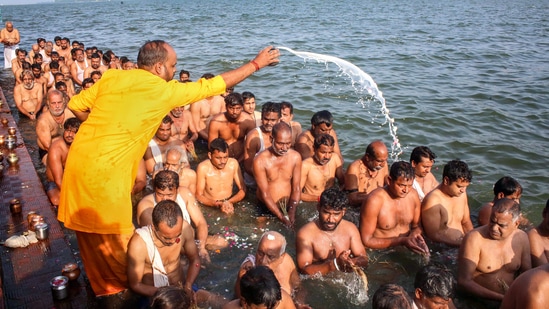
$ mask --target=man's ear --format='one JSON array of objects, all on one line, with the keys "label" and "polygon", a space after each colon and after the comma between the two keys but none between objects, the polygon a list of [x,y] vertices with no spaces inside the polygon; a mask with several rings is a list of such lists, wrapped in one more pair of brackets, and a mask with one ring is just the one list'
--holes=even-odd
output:
[{"label": "man's ear", "polygon": [[423,295],[423,293],[421,289],[420,288],[416,288],[414,292],[415,298],[418,299],[422,299]]}]

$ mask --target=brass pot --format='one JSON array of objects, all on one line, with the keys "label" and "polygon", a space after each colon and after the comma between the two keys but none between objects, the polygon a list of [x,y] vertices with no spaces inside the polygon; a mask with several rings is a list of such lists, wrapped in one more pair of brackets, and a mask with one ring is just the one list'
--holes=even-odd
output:
[{"label": "brass pot", "polygon": [[0,135],[0,147],[3,147],[5,142],[6,137],[4,136],[6,135]]},{"label": "brass pot", "polygon": [[16,141],[15,136],[11,136],[11,135],[7,137],[5,141],[5,145],[8,150],[12,150],[16,148]]},{"label": "brass pot", "polygon": [[81,272],[80,268],[79,267],[76,263],[69,263],[65,265],[64,266],[62,270],[62,275],[65,276],[71,281],[77,280]]},{"label": "brass pot", "polygon": [[11,152],[8,156],[7,161],[8,161],[10,165],[14,165],[18,163],[19,159],[17,155],[18,154],[12,153]]},{"label": "brass pot", "polygon": [[16,133],[16,128],[14,127],[9,127],[8,130],[8,134],[11,135],[15,135]]},{"label": "brass pot", "polygon": [[7,127],[8,126],[8,122],[9,122],[7,118],[3,117],[2,119],[1,117],[1,122],[4,127]]},{"label": "brass pot", "polygon": [[21,213],[22,209],[21,201],[19,199],[15,198],[11,200],[10,201],[10,212],[13,214],[17,214]]}]

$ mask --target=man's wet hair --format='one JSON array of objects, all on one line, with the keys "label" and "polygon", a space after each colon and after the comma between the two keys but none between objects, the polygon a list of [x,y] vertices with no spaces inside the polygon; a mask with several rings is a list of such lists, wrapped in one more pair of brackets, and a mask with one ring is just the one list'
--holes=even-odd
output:
[{"label": "man's wet hair", "polygon": [[225,153],[228,152],[229,147],[226,141],[222,138],[218,137],[210,142],[209,148],[208,152],[212,153],[217,150],[219,152]]},{"label": "man's wet hair", "polygon": [[68,88],[67,87],[67,86],[65,82],[64,81],[60,81],[55,83],[55,88],[58,89],[62,87]]},{"label": "man's wet hair", "polygon": [[493,191],[495,196],[496,196],[500,193],[504,193],[504,196],[509,196],[514,194],[515,193],[522,194],[523,189],[519,182],[513,178],[508,176],[505,176],[501,178],[494,184]]},{"label": "man's wet hair", "polygon": [[50,69],[59,69],[59,65],[58,61],[53,61],[49,63],[49,65]]},{"label": "man's wet hair", "polygon": [[27,55],[27,51],[26,50],[22,48],[18,48],[17,50],[16,48],[16,55],[20,53],[22,53],[26,56]]},{"label": "man's wet hair", "polygon": [[317,112],[312,116],[311,120],[311,124],[314,126],[318,126],[324,123],[327,127],[331,127],[333,123],[333,115],[327,110],[323,110],[318,112]]},{"label": "man's wet hair", "polygon": [[37,63],[33,63],[32,65],[31,63],[31,69],[39,69],[40,71],[42,70],[41,65]]},{"label": "man's wet hair", "polygon": [[494,201],[494,204],[492,208],[492,213],[508,213],[512,215],[512,219],[514,223],[515,222],[520,218],[520,210],[521,212],[520,204],[511,199],[505,197]]},{"label": "man's wet hair", "polygon": [[186,309],[191,308],[191,300],[189,296],[185,292],[181,286],[164,286],[159,288],[152,298],[151,309]]},{"label": "man's wet hair", "polygon": [[169,200],[163,200],[158,203],[153,209],[152,216],[152,221],[154,228],[158,230],[160,222],[164,222],[170,228],[174,227],[177,222],[177,219],[183,217],[182,211],[179,205],[175,201]]},{"label": "man's wet hair", "polygon": [[281,110],[287,108],[291,109],[290,110],[290,114],[293,114],[293,106],[290,102],[284,101],[283,101],[279,104],[281,105]]},{"label": "man's wet hair", "polygon": [[78,131],[80,126],[82,122],[77,118],[75,117],[74,117],[67,119],[64,123],[64,130],[68,130],[73,129],[77,131]]},{"label": "man's wet hair", "polygon": [[95,83],[93,79],[90,77],[83,79],[82,84],[83,87],[85,87],[85,85],[89,84],[93,85]]},{"label": "man's wet hair", "polygon": [[230,107],[238,105],[243,106],[244,104],[243,98],[241,94],[236,92],[235,92],[228,94],[224,99],[225,103],[227,107]]},{"label": "man's wet hair", "polygon": [[278,122],[278,123],[274,125],[271,134],[273,139],[275,139],[278,135],[279,132],[285,132],[283,131],[291,132],[291,128],[287,123],[283,122]]},{"label": "man's wet hair", "polygon": [[55,36],[54,39],[54,41],[58,41],[59,39],[59,41],[63,39],[59,36]]},{"label": "man's wet hair", "polygon": [[443,172],[442,178],[447,177],[450,183],[452,183],[458,180],[464,180],[471,183],[472,177],[472,171],[468,167],[468,166],[465,162],[456,159],[448,162],[444,167]]},{"label": "man's wet hair", "polygon": [[438,263],[432,263],[421,268],[416,274],[414,282],[414,288],[417,289],[419,288],[426,297],[429,298],[439,297],[445,300],[448,300],[454,297],[456,285],[456,280],[450,270],[445,265]]},{"label": "man's wet hair", "polygon": [[262,116],[267,114],[268,113],[273,113],[271,112],[277,113],[279,119],[281,117],[281,113],[280,104],[275,102],[268,101],[262,105],[262,111],[261,109]]},{"label": "man's wet hair", "polygon": [[45,44],[46,40],[43,38],[37,38],[37,43],[44,42]]},{"label": "man's wet hair", "polygon": [[347,208],[349,203],[348,199],[347,194],[336,187],[332,187],[323,191],[320,197],[319,202],[319,208],[327,208],[339,211]]},{"label": "man's wet hair", "polygon": [[412,300],[408,295],[404,288],[399,285],[395,284],[384,284],[377,289],[372,298],[372,309],[412,309]]},{"label": "man's wet hair", "polygon": [[167,116],[164,116],[162,120],[162,124],[171,124],[169,125],[173,124],[173,120],[169,115],[165,115]]},{"label": "man's wet hair", "polygon": [[60,39],[63,41],[63,40],[66,41],[67,41],[68,45],[69,43],[70,45],[71,41],[68,37],[64,37]]},{"label": "man's wet hair", "polygon": [[272,270],[265,266],[257,266],[247,271],[240,280],[240,286],[241,296],[247,304],[263,305],[268,309],[274,309],[282,298],[282,294],[280,285]]},{"label": "man's wet hair", "polygon": [[415,174],[414,170],[412,166],[409,162],[403,161],[397,161],[392,164],[390,168],[389,175],[392,181],[396,181],[399,177],[403,177],[408,180],[413,180],[415,176]]},{"label": "man's wet hair", "polygon": [[207,80],[215,77],[215,75],[211,73],[205,73],[200,77],[205,79]]},{"label": "man's wet hair", "polygon": [[191,76],[189,71],[185,70],[181,70],[179,73],[179,77],[181,77],[181,75],[186,74],[190,79],[190,75]]},{"label": "man's wet hair", "polygon": [[436,158],[438,157],[436,155],[429,147],[425,146],[418,146],[413,149],[411,154],[410,157],[410,162],[419,163],[422,161],[422,158],[426,158],[434,163]]},{"label": "man's wet hair", "polygon": [[179,186],[179,176],[176,172],[168,170],[161,170],[154,176],[153,185],[155,189],[164,190],[169,189],[174,190],[172,189],[177,189]]},{"label": "man's wet hair", "polygon": [[255,98],[255,96],[252,92],[246,91],[244,92],[242,92],[242,96],[244,101],[248,99]]},{"label": "man's wet hair", "polygon": [[[161,40],[155,40],[151,41],[147,41],[139,50],[137,58],[137,63],[139,68],[150,68],[157,63],[163,63],[167,60],[168,54],[168,49],[166,48],[168,45],[165,41]],[[111,60],[108,52],[105,52],[103,59],[108,58],[109,64]]]},{"label": "man's wet hair", "polygon": [[333,147],[335,143],[335,141],[333,137],[331,135],[327,134],[321,134],[316,137],[315,137],[313,146],[314,150],[315,150],[319,149],[321,145],[325,145],[331,147]]},{"label": "man's wet hair", "polygon": [[34,60],[39,59],[37,58],[43,59],[43,58],[42,54],[38,53],[34,54],[33,58]]},{"label": "man's wet hair", "polygon": [[94,53],[92,53],[91,58],[92,59],[101,59],[101,56],[96,52]]}]

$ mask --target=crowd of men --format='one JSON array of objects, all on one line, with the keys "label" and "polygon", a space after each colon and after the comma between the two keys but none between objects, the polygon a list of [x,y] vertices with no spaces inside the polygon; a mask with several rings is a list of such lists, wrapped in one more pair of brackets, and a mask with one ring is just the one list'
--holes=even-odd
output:
[{"label": "crowd of men", "polygon": [[[285,252],[286,240],[280,233],[269,231],[261,237],[255,255],[250,255],[242,264],[235,287],[237,301],[226,304],[226,308],[245,308],[247,304],[263,304],[270,308],[306,307],[298,274],[314,275],[340,271],[349,272],[368,266],[367,248],[375,250],[401,246],[428,258],[432,252],[428,244],[459,248],[457,286],[461,291],[486,300],[489,305],[516,308],[510,302],[521,303],[505,293],[510,289],[523,299],[537,297],[536,292],[513,284],[519,274],[538,266],[535,271],[546,275],[549,252],[549,201],[543,212],[543,221],[527,233],[519,228],[522,219],[519,202],[523,187],[512,177],[503,177],[494,185],[494,200],[482,207],[477,228],[473,227],[466,192],[473,176],[467,164],[460,160],[449,161],[444,166],[440,183],[430,171],[437,156],[427,146],[418,146],[412,150],[409,162],[398,161],[388,165],[388,149],[382,140],[373,140],[366,146],[364,155],[344,167],[345,157],[340,148],[332,114],[326,110],[315,112],[307,129],[293,119],[293,105],[288,102],[264,102],[257,112],[255,95],[250,92],[235,92],[233,87],[248,76],[278,60],[278,51],[266,47],[253,60],[239,68],[219,75],[205,74],[193,83],[189,72],[182,70],[177,81],[173,80],[177,60],[174,49],[164,41],[149,41],[140,49],[136,66],[132,61],[67,38],[56,37],[53,43],[39,37],[30,52],[18,47],[12,60],[7,58],[15,78],[14,100],[21,115],[35,120],[40,157],[46,166],[48,196],[54,206],[59,205],[59,220],[76,231],[84,265],[96,296],[118,295],[123,298],[132,293],[148,297],[169,292],[161,287],[180,284],[184,293],[193,301],[220,304],[224,302],[211,293],[192,287],[202,265],[210,261],[210,252],[228,246],[223,236],[210,234],[201,207],[213,207],[229,217],[239,210],[239,203],[251,193],[256,196],[257,216],[269,217],[296,231],[296,260]],[[420,276],[409,307],[430,308],[437,304],[452,308],[453,283],[451,273],[441,280],[446,290],[439,292],[426,277],[440,275],[441,270],[427,268]],[[304,226],[296,226],[296,210],[305,202],[316,204],[317,216]],[[5,55],[19,43],[19,34],[8,21],[1,34]],[[193,169],[189,162],[197,159],[195,147],[205,148],[208,156]],[[343,218],[349,210],[360,214],[358,225]],[[93,249],[99,244],[116,244],[108,254]],[[265,283],[264,290],[258,292],[257,280],[269,281],[272,276],[276,283]],[[137,204],[136,217],[132,218],[131,195]],[[398,287],[386,286],[390,293],[378,293],[396,295]],[[548,277],[540,275],[540,286],[547,286]],[[253,300],[259,293],[270,295]],[[143,89],[131,88],[138,82]],[[526,272],[536,279],[537,273]]]}]

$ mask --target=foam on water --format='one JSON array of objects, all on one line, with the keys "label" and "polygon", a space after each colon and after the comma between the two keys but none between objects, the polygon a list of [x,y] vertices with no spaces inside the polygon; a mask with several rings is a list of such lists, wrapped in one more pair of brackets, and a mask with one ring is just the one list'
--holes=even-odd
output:
[{"label": "foam on water", "polygon": [[280,50],[285,50],[305,60],[316,60],[317,62],[326,64],[329,62],[336,64],[342,73],[350,78],[352,86],[355,90],[356,94],[360,97],[359,101],[363,108],[367,108],[361,95],[366,94],[369,98],[373,98],[378,101],[381,105],[380,109],[385,118],[385,121],[382,125],[388,124],[390,134],[393,140],[391,147],[391,153],[390,157],[394,161],[398,160],[399,155],[403,153],[397,133],[397,127],[394,120],[390,115],[384,98],[382,92],[378,89],[377,85],[371,76],[353,64],[340,58],[328,55],[320,54],[316,53],[296,51],[284,46],[276,46]]}]

